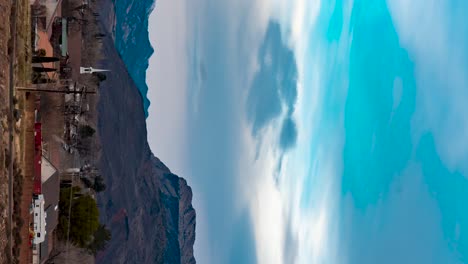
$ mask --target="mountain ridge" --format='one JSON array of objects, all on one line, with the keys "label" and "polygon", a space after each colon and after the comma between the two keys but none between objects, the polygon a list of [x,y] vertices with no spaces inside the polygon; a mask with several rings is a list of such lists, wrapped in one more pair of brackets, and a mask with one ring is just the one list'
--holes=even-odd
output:
[{"label": "mountain ridge", "polygon": [[[101,221],[111,229],[112,237],[107,248],[96,257],[96,263],[196,263],[193,253],[193,245],[195,240],[196,212],[192,205],[192,191],[186,180],[172,173],[169,168],[152,153],[147,142],[147,135],[143,97],[117,49],[113,38],[108,34],[103,40],[103,61],[97,66],[112,70],[101,84],[98,105],[98,133],[102,149],[98,164],[99,169],[106,182],[107,187],[105,191],[98,195]],[[113,3],[109,0],[103,0],[100,5],[108,7],[101,9],[102,25],[107,30],[112,30],[114,23],[112,9],[107,5]]]},{"label": "mountain ridge", "polygon": [[144,106],[145,116],[148,117],[148,109],[150,102],[147,97],[148,87],[146,83],[146,74],[149,64],[149,59],[154,52],[154,50],[149,39],[148,24],[149,17],[155,6],[155,0],[111,0],[105,0],[114,7],[112,9],[114,21],[110,25],[112,26],[111,30],[115,45],[122,59],[127,67],[129,73],[142,95],[144,102]]}]

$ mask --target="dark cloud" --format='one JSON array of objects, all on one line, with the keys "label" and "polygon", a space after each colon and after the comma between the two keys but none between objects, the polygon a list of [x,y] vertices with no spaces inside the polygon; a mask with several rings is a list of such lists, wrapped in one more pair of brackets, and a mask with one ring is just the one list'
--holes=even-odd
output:
[{"label": "dark cloud", "polygon": [[292,50],[288,49],[284,51],[285,53],[284,57],[288,59],[283,61],[281,67],[282,77],[280,83],[280,93],[284,101],[288,107],[288,114],[291,114],[294,109],[295,104],[297,99],[297,67],[294,55]]},{"label": "dark cloud", "polygon": [[297,128],[295,123],[292,117],[288,116],[283,122],[282,128],[280,134],[280,146],[283,150],[287,150],[294,146],[295,143],[297,138]]},{"label": "dark cloud", "polygon": [[285,45],[281,36],[281,29],[279,24],[275,22],[270,22],[265,37],[264,41],[259,51],[258,60],[260,64],[260,69],[254,78],[247,100],[247,107],[248,119],[252,125],[252,133],[255,135],[272,120],[278,117],[281,113],[283,103],[287,108],[287,116],[284,122],[280,140],[280,146],[285,149],[294,145],[297,135],[296,126],[291,116],[297,99],[297,67],[295,57],[293,52],[289,47]]},{"label": "dark cloud", "polygon": [[279,95],[278,85],[275,78],[271,78],[275,75],[270,69],[262,66],[262,70],[258,73],[253,81],[253,84],[248,97],[247,103],[249,119],[252,123],[253,127],[253,133],[254,135],[270,121],[281,113],[281,101]]}]

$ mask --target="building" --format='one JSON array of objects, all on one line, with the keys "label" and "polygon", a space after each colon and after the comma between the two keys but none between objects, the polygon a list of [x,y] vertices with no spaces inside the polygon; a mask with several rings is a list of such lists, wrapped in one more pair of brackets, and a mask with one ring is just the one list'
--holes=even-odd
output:
[{"label": "building", "polygon": [[30,0],[31,6],[35,7],[36,12],[32,12],[33,16],[40,16],[45,21],[43,22],[45,31],[47,32],[48,38],[50,38],[52,34],[52,24],[56,18],[61,16],[62,0]]},{"label": "building", "polygon": [[35,160],[34,164],[35,168],[34,177],[34,193],[32,206],[33,220],[33,234],[32,238],[33,250],[33,263],[44,263],[47,259],[53,247],[53,233],[58,223],[58,208],[60,192],[60,185],[59,172],[46,157],[43,156],[42,145],[42,138],[41,123],[36,120],[35,127]]},{"label": "building", "polygon": [[[44,53],[40,56],[56,57],[57,53],[54,49],[54,45],[52,36],[53,34],[54,24],[57,20],[61,21],[61,0],[38,0],[32,1],[31,10],[33,19],[34,39],[34,51],[38,52],[42,50]],[[48,62],[46,63],[34,63],[33,67],[53,68],[59,70],[60,63],[56,62]],[[47,72],[46,74],[49,80],[57,81],[59,76],[57,72]]]},{"label": "building", "polygon": [[43,156],[42,159],[42,166],[41,170],[42,174],[42,190],[44,198],[44,208],[46,216],[45,234],[45,238],[44,242],[40,244],[40,263],[44,263],[47,259],[53,247],[53,233],[56,228],[58,224],[58,208],[60,192],[60,184],[59,173],[57,169],[47,158]]}]

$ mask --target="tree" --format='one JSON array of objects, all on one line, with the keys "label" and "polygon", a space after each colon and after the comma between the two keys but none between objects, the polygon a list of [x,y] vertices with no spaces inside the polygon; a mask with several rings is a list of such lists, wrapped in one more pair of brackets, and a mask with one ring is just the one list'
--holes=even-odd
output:
[{"label": "tree", "polygon": [[[95,200],[89,195],[84,195],[72,199],[69,234],[70,239],[77,245],[84,248],[93,241],[93,235],[99,227],[99,211]],[[72,191],[72,197],[75,197],[75,194],[79,193],[80,188],[76,187],[66,188],[61,190],[59,208],[60,208],[59,223],[58,231],[60,236],[62,239],[67,237],[68,227],[68,212],[70,204],[70,191]]]},{"label": "tree", "polygon": [[46,56],[46,50],[44,49],[40,49],[36,51],[36,55],[39,56]]},{"label": "tree", "polygon": [[68,225],[68,215],[70,203],[70,192],[72,192],[71,196],[73,197],[73,194],[80,192],[81,189],[76,186],[72,188],[71,187],[63,188],[60,191],[59,208],[59,215],[58,234],[60,238],[65,239],[66,239],[67,235]]},{"label": "tree", "polygon": [[96,130],[92,127],[88,125],[83,125],[79,127],[79,132],[82,138],[86,138],[91,137],[94,135],[95,131]]},{"label": "tree", "polygon": [[42,67],[32,67],[33,71],[36,72],[54,72],[58,70],[54,68]]},{"label": "tree", "polygon": [[49,57],[37,56],[33,56],[32,59],[32,63],[41,63],[54,62],[59,61],[59,58],[55,57]]},{"label": "tree", "polygon": [[95,179],[94,183],[93,188],[96,192],[100,192],[105,190],[106,186],[104,182],[104,180],[102,176],[99,175],[95,177]]},{"label": "tree", "polygon": [[94,233],[92,242],[88,245],[88,249],[92,254],[96,255],[98,251],[101,251],[105,249],[109,240],[111,239],[111,234],[109,230],[107,229],[105,225],[101,224],[100,224],[98,228]]},{"label": "tree", "polygon": [[72,208],[70,232],[70,237],[77,245],[81,247],[85,247],[90,241],[92,236],[99,226],[99,213],[96,202],[91,196],[87,195],[83,195],[73,201]]},{"label": "tree", "polygon": [[91,188],[93,187],[93,183],[88,178],[84,177],[81,178],[81,179],[86,188]]},{"label": "tree", "polygon": [[106,74],[105,74],[101,72],[94,72],[93,75],[97,77],[99,83],[100,82],[105,81],[107,78]]}]

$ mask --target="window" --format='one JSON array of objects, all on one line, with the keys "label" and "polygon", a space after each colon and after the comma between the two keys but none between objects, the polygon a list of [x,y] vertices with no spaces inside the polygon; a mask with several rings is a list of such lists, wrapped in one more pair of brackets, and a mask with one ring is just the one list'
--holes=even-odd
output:
[{"label": "window", "polygon": [[40,233],[37,233],[37,237],[39,238],[40,237]]},{"label": "window", "polygon": [[36,204],[36,207],[39,207],[39,204]]},{"label": "window", "polygon": [[35,212],[35,216],[38,216],[37,212],[36,214]]}]

